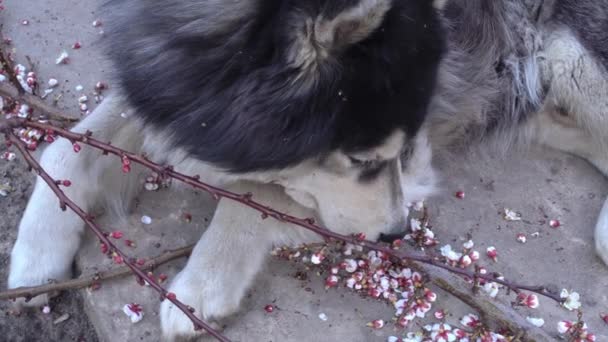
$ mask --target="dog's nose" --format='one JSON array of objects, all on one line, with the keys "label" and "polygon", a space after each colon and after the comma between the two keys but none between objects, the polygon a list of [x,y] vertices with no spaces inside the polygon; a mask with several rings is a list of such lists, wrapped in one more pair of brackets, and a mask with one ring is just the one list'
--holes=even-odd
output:
[{"label": "dog's nose", "polygon": [[396,240],[401,239],[407,234],[407,227],[406,220],[402,218],[398,223],[393,225],[389,231],[385,233],[381,233],[378,239],[379,242],[392,243]]},{"label": "dog's nose", "polygon": [[395,241],[401,239],[406,235],[406,231],[404,230],[403,232],[399,233],[395,233],[383,234],[385,233],[380,234],[379,239],[378,237],[378,242],[381,242],[391,244]]}]

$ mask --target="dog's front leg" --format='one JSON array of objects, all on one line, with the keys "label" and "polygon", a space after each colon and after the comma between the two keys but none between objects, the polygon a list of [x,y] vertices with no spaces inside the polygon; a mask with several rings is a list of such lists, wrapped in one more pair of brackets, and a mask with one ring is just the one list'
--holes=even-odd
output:
[{"label": "dog's front leg", "polygon": [[[213,322],[238,311],[240,303],[263,264],[273,245],[295,244],[320,240],[317,236],[286,224],[277,221],[271,218],[263,219],[260,213],[230,200],[221,199],[211,224],[197,244],[186,266],[176,277],[170,285],[169,291],[175,293],[179,300],[193,307],[197,315],[208,322]],[[284,192],[282,188],[277,186],[243,183],[230,188],[235,192],[244,193],[251,192],[255,200],[269,205],[274,208],[301,217],[310,217],[312,213],[293,202]],[[166,300],[161,305],[161,319],[163,334],[167,340],[173,341],[179,338],[194,338],[198,333],[194,331],[192,322],[170,302]]]},{"label": "dog's front leg", "polygon": [[[59,207],[59,200],[43,180],[38,178],[32,195],[19,226],[18,236],[11,255],[8,288],[43,285],[51,281],[60,281],[71,277],[73,259],[79,247],[84,225],[81,219],[69,209],[64,212]],[[45,149],[40,159],[40,164],[50,176],[58,180],[70,180],[74,186],[68,187],[62,186],[63,193],[85,211],[89,211],[105,197],[114,197],[112,201],[118,207],[124,208],[134,195],[137,184],[134,180],[135,172],[128,176],[123,176],[118,159],[113,157],[103,157],[101,152],[83,144],[81,152],[75,153],[72,143],[65,139],[59,139]],[[116,146],[136,152],[137,147],[141,145],[140,128],[135,122],[128,121],[121,117],[120,113],[127,108],[121,97],[110,94],[94,111],[71,130],[80,133],[90,131],[96,139],[113,141]],[[48,296],[44,294],[34,298],[29,303],[22,299],[17,300],[17,305],[39,306],[48,303]]]}]

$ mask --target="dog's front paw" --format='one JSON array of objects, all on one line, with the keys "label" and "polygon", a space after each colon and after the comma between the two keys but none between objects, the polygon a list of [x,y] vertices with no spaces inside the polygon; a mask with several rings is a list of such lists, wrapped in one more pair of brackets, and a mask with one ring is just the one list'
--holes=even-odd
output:
[{"label": "dog's front paw", "polygon": [[[175,294],[178,300],[194,309],[194,314],[203,320],[214,329],[218,330],[222,326],[217,322],[227,316],[237,311],[239,307],[239,301],[234,299],[226,288],[222,287],[222,280],[214,278],[213,274],[207,274],[203,277],[198,276],[190,277],[186,268],[174,279],[168,291]],[[178,341],[191,340],[206,334],[204,330],[195,331],[192,321],[175,305],[166,299],[161,304],[160,313],[161,325],[164,338],[168,341]]]},{"label": "dog's front paw", "polygon": [[[8,280],[8,288],[30,287],[42,285],[52,282],[59,282],[71,278],[71,258],[67,258],[62,251],[47,251],[42,247],[47,247],[36,243],[26,243],[18,240],[12,252],[10,270]],[[27,300],[23,298],[17,299],[15,303],[17,308],[25,307],[36,307],[48,304],[48,299],[58,293],[52,293],[48,294],[43,294]]]},{"label": "dog's front paw", "polygon": [[[206,335],[205,329],[195,330],[193,322],[178,308],[168,300],[164,300],[161,306],[160,316],[162,329],[164,340],[169,342],[182,341],[191,341],[196,339],[199,337]],[[215,321],[204,320],[208,325],[215,330],[220,330],[220,325]],[[194,309],[194,314],[201,319],[200,312],[196,307],[191,304],[187,304]],[[192,301],[188,301],[178,298],[181,301],[185,303],[193,303]]]}]

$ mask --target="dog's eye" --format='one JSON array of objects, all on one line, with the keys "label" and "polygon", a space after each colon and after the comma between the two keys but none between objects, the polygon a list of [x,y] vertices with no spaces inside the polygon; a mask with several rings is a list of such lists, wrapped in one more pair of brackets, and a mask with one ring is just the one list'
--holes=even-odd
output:
[{"label": "dog's eye", "polygon": [[351,164],[355,167],[367,169],[372,168],[378,164],[378,160],[363,160],[351,157],[349,157]]}]

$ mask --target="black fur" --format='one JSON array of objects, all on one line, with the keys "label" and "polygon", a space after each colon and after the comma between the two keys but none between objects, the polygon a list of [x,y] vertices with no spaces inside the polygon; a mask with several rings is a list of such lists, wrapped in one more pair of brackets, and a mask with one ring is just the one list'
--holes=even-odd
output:
[{"label": "black fur", "polygon": [[174,144],[186,148],[194,157],[234,172],[243,172],[286,167],[337,149],[348,152],[366,149],[379,144],[398,127],[412,137],[423,122],[435,85],[437,68],[444,49],[439,18],[430,0],[394,1],[381,27],[366,39],[341,51],[322,64],[318,71],[318,81],[308,88],[292,80],[302,71],[288,65],[285,53],[294,40],[293,20],[313,19],[320,15],[331,18],[361,0],[252,0],[235,23],[213,27],[205,27],[207,9],[198,16],[196,11],[210,1],[199,1],[190,8],[183,4],[196,0],[113,0],[107,6],[113,13],[114,19],[106,30],[108,36],[110,57],[116,65],[121,85],[131,103],[146,123],[170,135]]}]

